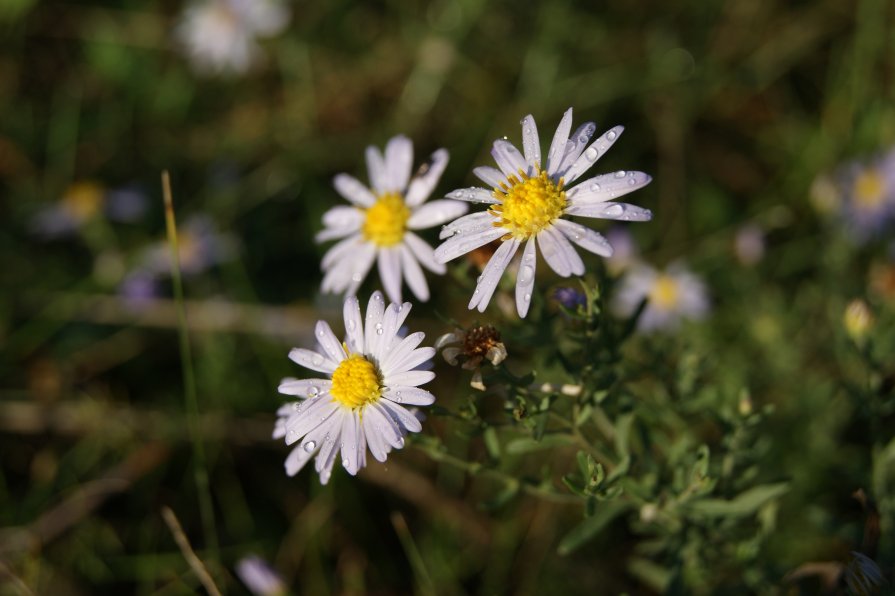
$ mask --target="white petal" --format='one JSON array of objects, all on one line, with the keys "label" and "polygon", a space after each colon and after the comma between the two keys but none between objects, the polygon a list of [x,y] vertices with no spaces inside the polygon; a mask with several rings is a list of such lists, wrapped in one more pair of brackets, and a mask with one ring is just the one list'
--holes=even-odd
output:
[{"label": "white petal", "polygon": [[424,202],[431,194],[438,182],[445,169],[448,162],[448,152],[444,149],[438,149],[431,156],[428,164],[424,164],[421,168],[420,172],[410,181],[405,197],[405,202],[408,207],[414,207]]},{"label": "white petal", "polygon": [[600,203],[611,200],[642,188],[651,182],[652,178],[646,173],[635,171],[618,172],[596,176],[581,182],[567,191],[567,197],[571,205]]},{"label": "white petal", "polygon": [[343,317],[345,325],[347,344],[349,349],[354,353],[362,353],[364,349],[364,332],[363,321],[361,317],[358,299],[354,296],[350,296],[344,301],[343,312]]},{"label": "white petal", "polygon": [[369,417],[373,425],[385,443],[391,448],[401,449],[404,444],[403,433],[401,427],[389,414],[387,409],[383,405],[383,399],[378,402],[364,408],[364,418]]},{"label": "white petal", "polygon": [[318,321],[315,328],[315,332],[317,340],[324,351],[328,355],[331,360],[338,363],[342,361],[346,356],[341,343],[332,331],[329,325],[324,321]]},{"label": "white petal", "polygon": [[593,142],[563,174],[567,184],[570,184],[590,168],[614,143],[619,137],[624,130],[624,126],[616,126],[606,132]]},{"label": "white petal", "polygon": [[514,255],[520,243],[518,239],[514,237],[503,242],[491,258],[483,271],[468,307],[472,309],[478,307],[479,312],[484,312],[508,264]]},{"label": "white petal", "polygon": [[562,161],[572,124],[573,111],[570,107],[565,113],[558,126],[554,135],[548,154],[546,168],[548,175],[552,176],[557,170]]},{"label": "white petal", "polygon": [[384,159],[378,148],[373,146],[367,146],[365,154],[370,182],[375,194],[380,195],[388,191],[388,173]]},{"label": "white petal", "polygon": [[435,349],[430,347],[425,347],[414,350],[405,356],[400,360],[394,362],[389,370],[383,370],[383,374],[387,375],[391,373],[396,374],[400,371],[409,371],[432,359],[435,354]]},{"label": "white petal", "polygon": [[315,234],[314,239],[316,243],[320,244],[331,240],[344,238],[350,235],[356,234],[359,228],[353,228],[347,227],[345,228],[327,228]]},{"label": "white petal", "polygon": [[566,176],[568,171],[579,159],[587,146],[588,143],[596,130],[596,124],[592,122],[586,122],[578,127],[572,135],[567,143],[562,161],[559,165],[557,172],[558,176]]},{"label": "white petal", "polygon": [[438,262],[435,258],[434,253],[434,249],[413,232],[407,231],[404,236],[403,242],[416,258],[419,263],[432,272],[439,274],[443,274],[447,271],[444,263]]},{"label": "white petal", "polygon": [[502,228],[496,228],[492,228],[468,234],[458,234],[448,239],[435,249],[434,256],[437,261],[444,263],[458,257],[484,245],[504,235],[507,231]]},{"label": "white petal", "polygon": [[535,237],[530,237],[526,243],[517,275],[515,295],[516,300],[517,311],[521,319],[526,316],[530,306],[536,271],[536,254]]},{"label": "white petal", "polygon": [[293,348],[289,353],[289,358],[298,364],[306,368],[320,372],[331,373],[335,371],[338,363],[320,353],[302,348]]},{"label": "white petal", "polygon": [[346,290],[347,295],[356,294],[357,290],[369,272],[372,266],[377,253],[376,248],[372,243],[363,243],[358,248],[354,255],[350,260],[350,269],[351,271],[349,284]]},{"label": "white petal", "polygon": [[374,458],[381,462],[386,461],[390,447],[385,440],[380,429],[377,428],[377,417],[369,415],[373,408],[365,408],[364,415],[361,419],[361,423],[366,441]]},{"label": "white petal", "polygon": [[584,266],[580,257],[565,237],[553,227],[543,229],[537,236],[537,240],[543,255],[548,264],[559,276],[566,277],[573,275],[580,275],[584,273]]},{"label": "white petal", "polygon": [[405,280],[416,298],[423,302],[429,300],[429,291],[427,282],[419,263],[408,248],[402,245],[400,248],[401,263],[403,270]]},{"label": "white petal", "polygon": [[[308,405],[305,409],[290,417],[286,422],[286,440],[287,446],[300,440],[312,430],[316,428],[342,406],[329,395],[325,394],[307,401],[302,405]],[[304,443],[310,442],[308,438]]]},{"label": "white petal", "polygon": [[349,228],[353,230],[358,230],[361,226],[365,218],[364,211],[355,207],[343,206],[336,206],[325,212],[322,219],[323,224],[328,228],[344,229]]},{"label": "white petal", "polygon": [[324,255],[321,261],[321,268],[325,271],[332,265],[346,255],[353,253],[356,249],[363,241],[361,235],[358,234],[342,241],[332,246]]},{"label": "white petal", "polygon": [[604,219],[628,221],[650,221],[652,218],[652,213],[649,209],[645,209],[631,204],[614,202],[606,202],[604,203],[577,205],[574,204],[566,208],[565,213],[569,215]]},{"label": "white petal", "polygon": [[473,169],[473,174],[491,187],[497,188],[506,183],[506,178],[500,170],[487,166],[480,166]]},{"label": "white petal", "polygon": [[401,302],[402,278],[400,256],[399,250],[395,247],[389,247],[387,248],[381,248],[378,252],[378,270],[386,293],[390,300],[394,302]]},{"label": "white petal", "polygon": [[365,329],[365,345],[364,354],[372,354],[372,348],[378,340],[377,332],[377,324],[380,331],[382,328],[382,320],[385,309],[385,303],[382,295],[378,290],[372,294],[367,307],[365,321],[364,325]]},{"label": "white petal", "polygon": [[361,441],[358,416],[352,413],[343,417],[341,431],[341,449],[342,465],[350,475],[355,475],[360,468],[359,453],[358,447]]},{"label": "white petal", "polygon": [[436,377],[432,371],[411,370],[392,374],[384,376],[383,380],[383,384],[387,386],[397,385],[418,386],[429,382]]},{"label": "white petal", "polygon": [[335,176],[333,183],[336,190],[343,198],[356,205],[363,207],[369,207],[373,205],[376,199],[373,193],[364,185],[355,178],[347,174],[342,173]]},{"label": "white petal", "polygon": [[407,228],[415,230],[427,228],[444,223],[464,215],[468,210],[468,205],[462,202],[453,200],[437,200],[426,203],[415,210],[406,223]]},{"label": "white petal", "polygon": [[321,440],[322,444],[319,448],[319,452],[315,461],[315,469],[319,474],[321,484],[327,484],[336,458],[339,452],[338,445],[341,438],[341,432],[342,422],[345,417],[354,415],[348,409],[340,409],[332,416],[318,429],[324,432]]},{"label": "white petal", "polygon": [[387,182],[388,186],[387,190],[399,193],[403,193],[407,186],[410,176],[413,163],[413,144],[406,136],[398,135],[389,140],[385,149],[385,163],[388,174]]},{"label": "white petal", "polygon": [[445,239],[458,234],[468,234],[484,230],[492,227],[497,220],[492,214],[487,211],[482,211],[460,217],[451,223],[443,226],[439,235],[439,239]]},{"label": "white petal", "polygon": [[609,242],[600,234],[595,231],[580,224],[561,219],[557,219],[554,223],[554,226],[563,233],[566,237],[586,250],[607,258],[612,256],[613,250]]},{"label": "white petal", "polygon": [[541,167],[541,153],[540,144],[537,127],[534,119],[532,115],[527,115],[522,122],[522,131],[524,158],[535,171]]},{"label": "white petal", "polygon": [[503,173],[508,178],[513,176],[518,179],[520,176],[519,172],[531,173],[528,164],[515,146],[507,140],[499,139],[494,141],[491,151],[491,154]]},{"label": "white petal", "polygon": [[381,327],[376,329],[376,339],[369,354],[374,357],[377,361],[382,362],[387,355],[393,344],[397,344],[396,335],[401,325],[411,310],[411,304],[408,302],[401,305],[393,303],[389,304],[384,313],[382,320]]},{"label": "white petal", "polygon": [[331,386],[331,381],[328,379],[315,379],[284,379],[278,387],[278,392],[287,395],[291,395],[309,398],[313,398],[320,394],[328,391]]},{"label": "white petal", "polygon": [[428,406],[435,402],[435,396],[428,391],[417,387],[401,386],[391,386],[383,395],[384,398],[399,404],[405,405]]},{"label": "white petal", "polygon": [[300,446],[296,446],[287,457],[284,463],[287,475],[291,477],[296,475],[314,455],[314,449],[309,452]]},{"label": "white petal", "polygon": [[409,355],[423,340],[426,335],[422,332],[415,332],[400,340],[398,344],[392,347],[390,351],[380,363],[380,367],[384,374],[392,372],[403,372],[397,365]]},{"label": "white petal", "polygon": [[477,187],[468,187],[459,189],[452,191],[445,196],[449,199],[460,200],[474,203],[495,204],[499,202],[493,195],[493,190]]},{"label": "white petal", "polygon": [[401,406],[387,400],[380,400],[377,405],[381,404],[383,408],[394,421],[403,429],[410,432],[419,432],[422,428],[418,419]]}]

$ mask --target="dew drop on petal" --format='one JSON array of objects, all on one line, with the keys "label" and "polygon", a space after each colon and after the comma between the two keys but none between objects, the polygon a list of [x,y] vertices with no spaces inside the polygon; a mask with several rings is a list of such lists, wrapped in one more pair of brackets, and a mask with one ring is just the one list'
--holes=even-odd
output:
[{"label": "dew drop on petal", "polygon": [[399,437],[397,441],[396,442],[397,448],[401,448],[404,446],[405,442],[403,437]]},{"label": "dew drop on petal", "polygon": [[308,390],[308,394],[310,397],[314,397],[318,395],[319,393],[319,388],[316,386],[310,386]]},{"label": "dew drop on petal", "polygon": [[609,131],[606,136],[606,137],[609,141],[613,141],[617,137],[617,133],[614,131]]},{"label": "dew drop on petal", "polygon": [[531,297],[531,294],[527,293],[523,297],[526,302],[530,301]]},{"label": "dew drop on petal", "polygon": [[598,183],[592,183],[590,186],[590,191],[595,192],[599,191],[601,188],[600,184]]},{"label": "dew drop on petal", "polygon": [[525,264],[520,270],[519,277],[519,283],[526,283],[530,281],[534,273],[533,268]]},{"label": "dew drop on petal", "polygon": [[317,366],[321,365],[323,362],[323,356],[318,353],[314,355],[312,359],[312,363]]},{"label": "dew drop on petal", "polygon": [[590,161],[595,161],[599,153],[597,149],[593,147],[589,147],[584,153],[586,158]]},{"label": "dew drop on petal", "polygon": [[357,282],[358,282],[362,281],[362,277],[360,273],[356,272],[352,274],[352,281]]},{"label": "dew drop on petal", "polygon": [[632,178],[631,177],[628,181],[628,183],[631,187],[632,186],[636,185],[636,180]]},{"label": "dew drop on petal", "polygon": [[347,459],[342,459],[342,465],[345,469],[346,468],[349,466],[349,460]]},{"label": "dew drop on petal", "polygon": [[310,453],[315,449],[317,445],[315,441],[311,440],[312,441],[307,441],[303,446],[304,451],[308,453]]},{"label": "dew drop on petal", "polygon": [[615,204],[610,206],[603,211],[603,215],[610,217],[618,217],[624,213],[624,209],[621,205]]},{"label": "dew drop on petal", "polygon": [[615,178],[622,178],[626,175],[626,171],[622,170],[619,171],[615,173]]},{"label": "dew drop on petal", "polygon": [[353,331],[356,327],[356,322],[352,319],[350,319],[347,324],[347,328],[349,331]]}]

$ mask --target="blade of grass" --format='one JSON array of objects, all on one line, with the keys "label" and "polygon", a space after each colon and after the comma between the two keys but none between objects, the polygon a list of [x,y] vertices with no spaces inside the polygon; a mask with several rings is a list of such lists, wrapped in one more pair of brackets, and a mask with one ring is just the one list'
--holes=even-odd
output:
[{"label": "blade of grass", "polygon": [[417,590],[417,594],[427,596],[436,594],[434,585],[420,553],[415,543],[405,520],[403,516],[398,512],[391,513],[391,520],[400,541],[411,566],[416,582]]},{"label": "blade of grass", "polygon": [[194,458],[194,473],[206,547],[213,561],[217,562],[218,546],[217,533],[210,491],[204,446],[199,427],[199,410],[189,336],[180,267],[176,222],[169,174],[166,169],[162,174],[162,182],[168,243],[171,249],[171,275],[177,311],[180,351],[186,407]]}]

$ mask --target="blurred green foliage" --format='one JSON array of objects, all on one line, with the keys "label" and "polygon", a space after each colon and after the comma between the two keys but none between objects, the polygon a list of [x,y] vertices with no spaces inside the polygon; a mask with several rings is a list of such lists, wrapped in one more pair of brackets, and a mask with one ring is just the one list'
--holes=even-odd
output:
[{"label": "blurred green foliage", "polygon": [[[893,3],[883,0],[676,2],[556,0],[542,3],[466,0],[295,3],[288,30],[262,42],[264,58],[244,75],[208,76],[194,71],[173,36],[184,2],[125,2],[4,3],[0,11],[0,354],[0,594],[185,593],[203,590],[159,512],[169,506],[220,589],[236,594],[246,590],[232,571],[237,560],[254,552],[269,561],[295,593],[582,594],[810,594],[845,590],[844,571],[858,551],[876,561],[892,588],[895,547],[895,258],[890,235],[857,244],[836,213],[818,213],[809,196],[816,177],[849,160],[888,149],[895,139]],[[339,470],[326,488],[308,471],[290,480],[283,472],[284,445],[270,440],[280,377],[299,374],[286,358],[289,346],[309,344],[315,319],[341,324],[339,298],[318,295],[320,247],[312,242],[324,210],[338,203],[331,176],[344,171],[365,179],[362,150],[401,132],[413,139],[418,157],[446,146],[452,158],[436,194],[471,184],[471,167],[488,163],[490,141],[505,135],[518,142],[520,117],[535,114],[545,140],[567,106],[604,128],[623,123],[627,132],[595,169],[637,168],[655,176],[634,202],[653,210],[653,222],[631,227],[645,260],[660,266],[684,257],[710,287],[714,313],[673,333],[644,335],[606,311],[616,280],[597,257],[587,259],[586,306],[566,311],[548,297],[559,280],[540,270],[532,312],[523,323],[501,313],[499,295],[483,316],[464,310],[477,273],[472,262],[456,265],[429,305],[415,305],[412,322],[432,340],[452,326],[491,323],[501,330],[510,356],[501,366],[482,366],[485,393],[469,388],[470,374],[436,360],[435,402],[421,436],[353,479]],[[202,527],[183,392],[172,287],[166,278],[147,303],[130,303],[121,285],[165,235],[160,179],[162,169],[170,170],[178,220],[202,215],[238,244],[237,256],[184,278],[200,416],[219,546],[215,550]],[[35,231],[35,219],[86,180],[103,191],[132,187],[147,196],[147,212],[123,224],[95,210],[66,237],[48,239]],[[765,259],[749,267],[736,259],[733,237],[744,223],[760,225],[766,240]],[[864,298],[874,318],[863,336],[849,335],[842,317],[853,298]]]}]

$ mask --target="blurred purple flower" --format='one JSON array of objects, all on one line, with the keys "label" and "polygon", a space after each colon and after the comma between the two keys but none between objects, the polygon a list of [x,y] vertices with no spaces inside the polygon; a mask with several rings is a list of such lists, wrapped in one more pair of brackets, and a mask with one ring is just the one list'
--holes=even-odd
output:
[{"label": "blurred purple flower", "polygon": [[37,236],[47,240],[75,235],[86,224],[104,213],[112,221],[131,222],[136,221],[145,213],[147,202],[145,194],[133,187],[124,187],[107,191],[103,186],[94,181],[86,180],[75,182],[68,186],[58,201],[39,210],[31,221],[30,230]]},{"label": "blurred purple flower", "polygon": [[738,230],[734,242],[734,248],[736,256],[740,263],[746,266],[752,266],[760,262],[764,255],[765,251],[765,234],[761,227],[754,223],[750,223],[743,226]]},{"label": "blurred purple flower", "polygon": [[554,291],[553,296],[554,300],[569,310],[574,310],[580,307],[586,306],[587,302],[587,297],[582,291],[572,287],[559,287]]},{"label": "blurred purple flower", "polygon": [[639,252],[635,240],[627,228],[616,225],[608,230],[606,237],[613,249],[613,254],[606,259],[607,266],[610,273],[617,275],[636,262]]},{"label": "blurred purple flower", "polygon": [[278,596],[286,593],[286,587],[279,575],[260,557],[253,555],[238,560],[235,568],[237,575],[254,596]]},{"label": "blurred purple flower", "polygon": [[122,281],[117,290],[127,306],[134,309],[139,309],[146,306],[151,300],[157,297],[159,293],[158,280],[152,273],[142,269],[138,269],[128,274]]},{"label": "blurred purple flower", "polygon": [[[217,264],[232,260],[237,252],[237,242],[232,236],[219,233],[211,219],[203,214],[187,219],[186,223],[178,230],[178,253],[180,269],[184,275],[194,275],[202,272]],[[171,275],[171,251],[167,241],[162,241],[148,248],[143,258],[143,268],[158,275]]]},{"label": "blurred purple flower", "polygon": [[857,161],[845,166],[838,177],[843,199],[839,212],[845,221],[848,234],[856,243],[860,244],[880,235],[887,226],[891,224],[895,211],[895,148],[884,154],[863,162]]},{"label": "blurred purple flower", "polygon": [[630,316],[644,299],[648,299],[648,303],[638,321],[638,329],[645,331],[675,328],[682,319],[700,319],[706,316],[710,309],[706,287],[702,280],[679,262],[671,264],[665,271],[659,271],[648,265],[642,264],[632,267],[622,279],[617,293],[613,301],[613,311],[622,316]]}]

